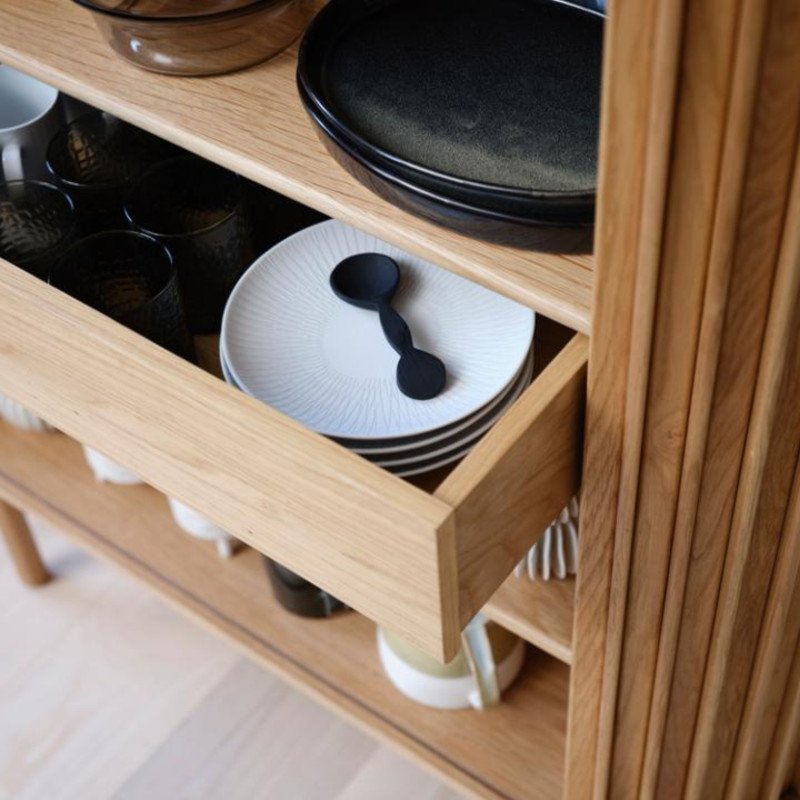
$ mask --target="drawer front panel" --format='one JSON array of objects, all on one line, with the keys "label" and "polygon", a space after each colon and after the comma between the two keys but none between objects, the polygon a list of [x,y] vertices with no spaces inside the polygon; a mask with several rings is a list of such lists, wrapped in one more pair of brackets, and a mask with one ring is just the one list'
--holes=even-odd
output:
[{"label": "drawer front panel", "polygon": [[576,335],[433,495],[384,471],[10,265],[0,261],[0,389],[71,436],[122,463],[158,489],[183,501],[241,540],[304,576],[372,619],[392,629],[439,658],[451,658],[459,649],[461,628],[504,581],[516,562],[577,489],[587,339]]}]

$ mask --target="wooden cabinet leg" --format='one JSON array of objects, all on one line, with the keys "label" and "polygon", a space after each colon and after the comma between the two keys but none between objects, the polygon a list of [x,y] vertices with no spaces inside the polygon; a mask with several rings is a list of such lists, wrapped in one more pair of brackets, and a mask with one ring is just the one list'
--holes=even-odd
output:
[{"label": "wooden cabinet leg", "polygon": [[21,512],[4,501],[0,501],[0,529],[20,578],[25,583],[31,586],[41,585],[49,580],[50,576],[42,560],[35,542],[28,526]]}]

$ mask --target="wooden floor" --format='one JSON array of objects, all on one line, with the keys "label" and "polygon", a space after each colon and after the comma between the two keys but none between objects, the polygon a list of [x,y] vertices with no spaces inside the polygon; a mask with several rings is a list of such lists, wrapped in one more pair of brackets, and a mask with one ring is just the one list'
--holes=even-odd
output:
[{"label": "wooden floor", "polygon": [[241,657],[226,644],[188,622],[128,578],[83,554],[58,536],[36,524],[37,539],[58,580],[36,591],[21,586],[4,552],[0,554],[0,798],[17,800],[66,799],[171,800],[180,798],[302,800],[457,800],[459,796],[422,770]]}]

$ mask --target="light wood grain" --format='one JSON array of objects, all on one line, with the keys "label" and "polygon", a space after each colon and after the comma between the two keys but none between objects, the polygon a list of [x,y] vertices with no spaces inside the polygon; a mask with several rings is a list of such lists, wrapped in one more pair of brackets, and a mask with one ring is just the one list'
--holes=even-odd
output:
[{"label": "light wood grain", "polygon": [[[734,510],[729,546],[727,553],[687,783],[687,798],[722,797],[735,743],[744,692],[749,679],[770,580],[800,444],[800,407],[795,400],[800,392],[800,341],[796,335],[800,319],[800,232],[796,224],[787,224],[778,264],[745,453]],[[793,221],[800,218],[800,163],[794,173],[792,195],[786,218]]]},{"label": "light wood grain", "polygon": [[392,475],[185,362],[14,267],[0,264],[0,385],[5,392],[64,431],[113,458],[154,486],[188,504],[236,537],[271,556],[374,619],[398,631],[439,657],[451,658],[460,645],[460,629],[502,583],[526,548],[532,544],[577,489],[586,351],[586,338],[579,337],[558,354],[473,452],[463,459],[433,496]]},{"label": "light wood grain", "polygon": [[546,581],[540,580],[532,581],[525,578],[518,578],[511,575],[495,593],[483,609],[488,617],[545,652],[568,664],[572,661],[572,635],[575,585],[574,578]]},{"label": "light wood grain", "polygon": [[342,719],[291,689],[258,666],[241,659],[225,677],[208,693],[175,730],[115,791],[111,800],[147,800],[172,797],[241,800],[256,798],[302,798],[306,800],[346,800],[354,795],[355,785],[377,797],[401,799],[404,787],[428,800],[459,800],[460,796],[408,762],[387,750]]},{"label": "light wood grain", "polygon": [[36,436],[0,426],[0,497],[32,511],[85,547],[118,565],[179,608],[237,645],[248,655],[380,737],[399,746],[464,790],[486,797],[553,798],[561,797],[569,668],[544,654],[531,652],[523,675],[506,694],[506,703],[488,712],[446,713],[418,706],[395,691],[383,675],[376,656],[374,624],[352,612],[327,620],[301,619],[282,610],[271,596],[259,554],[247,548],[230,560],[219,560],[213,546],[188,537],[173,524],[163,497],[148,486],[97,485],[83,461],[78,445],[61,435]]},{"label": "light wood grain", "polygon": [[637,374],[628,394],[636,400],[628,430],[642,429],[641,448],[635,438],[623,461],[623,473],[634,477],[634,481],[624,480],[620,508],[610,624],[620,638],[619,647],[607,653],[607,676],[612,677],[611,665],[619,657],[619,683],[615,690],[610,679],[604,696],[609,722],[600,725],[603,732],[612,729],[610,703],[615,702],[613,752],[609,773],[610,797],[639,797],[659,638],[653,634],[660,628],[692,393],[696,351],[702,317],[708,255],[718,200],[719,156],[726,128],[731,58],[736,42],[736,15],[725,2],[702,2],[688,3],[682,31],[683,40],[676,100],[670,171],[660,248],[657,290],[643,300],[642,324],[633,337],[652,340],[645,406],[640,405],[643,392]]},{"label": "light wood grain", "polygon": [[[666,798],[681,794],[693,739],[685,733],[694,728],[703,676],[698,664],[703,662],[711,640],[711,631],[755,383],[768,304],[795,151],[797,112],[788,115],[787,109],[800,109],[800,85],[785,78],[799,66],[786,67],[786,57],[796,59],[797,29],[787,2],[772,8],[765,62],[760,70],[745,59],[737,61],[737,68],[751,71],[737,90],[730,111],[729,136],[723,172],[722,196],[743,195],[738,215],[735,204],[724,204],[715,233],[693,395],[688,444],[671,559],[670,576],[649,737],[646,786],[650,787],[658,753],[658,794]],[[740,35],[757,39],[764,24],[765,6],[747,3]],[[758,101],[747,96],[758,82]],[[665,718],[663,704],[671,702]],[[752,49],[741,48],[752,59]]]},{"label": "light wood grain", "polygon": [[176,357],[16,268],[0,264],[0,343],[0,383],[2,390],[59,428],[113,458],[158,488],[190,505],[241,540],[265,552],[352,605],[441,655],[451,656],[458,647],[453,530],[450,507]]},{"label": "light wood grain", "polygon": [[0,567],[0,638],[3,642],[0,677],[0,796],[17,800],[38,800],[42,798],[108,798],[149,755],[239,660],[236,653],[187,623],[125,576],[99,564],[35,520],[32,526],[47,562],[57,579],[34,591],[19,584],[4,563]]},{"label": "light wood grain", "polygon": [[22,514],[16,509],[4,502],[0,502],[0,530],[19,577],[24,583],[30,586],[37,586],[47,582],[50,577],[49,573],[43,562],[32,534]]},{"label": "light wood grain", "polygon": [[797,776],[797,765],[800,752],[800,640],[790,661],[790,672],[784,697],[781,705],[780,714],[771,743],[768,761],[766,767],[760,797],[771,799],[781,796],[784,789],[791,784],[795,787],[800,786]]},{"label": "light wood grain", "polygon": [[736,746],[724,796],[733,800],[744,800],[757,796],[762,782],[764,765],[767,759],[770,733],[776,730],[780,706],[786,690],[786,681],[800,630],[800,469],[796,469],[791,501],[781,536],[780,548],[770,586],[768,599],[747,699],[738,732]]},{"label": "light wood grain", "polygon": [[[586,436],[581,516],[581,554],[578,572],[572,670],[566,795],[571,798],[603,797],[608,781],[615,698],[615,663],[605,665],[605,654],[621,627],[619,622],[609,623],[615,538],[628,532],[617,528],[621,492],[636,488],[631,458],[623,475],[624,454],[634,452],[642,424],[629,424],[640,412],[648,368],[649,339],[640,329],[648,324],[647,298],[652,295],[658,260],[672,130],[672,112],[682,11],[680,2],[627,2],[620,0],[610,5],[605,38],[598,218],[596,240],[597,269],[588,384]],[[616,608],[624,608],[625,575],[616,600]],[[602,720],[600,708],[604,682],[608,688]],[[628,397],[628,388],[639,382],[638,394]]]},{"label": "light wood grain", "polygon": [[433,495],[454,509],[455,517],[461,624],[466,624],[491,596],[527,550],[539,537],[580,487],[580,466],[576,454],[580,452],[588,339],[578,334],[541,374],[456,470],[449,475]]},{"label": "light wood grain", "polygon": [[0,7],[0,61],[27,72],[83,100],[96,105],[279,192],[362,229],[531,306],[579,331],[589,331],[593,264],[590,257],[564,257],[497,247],[454,234],[403,213],[368,192],[339,168],[323,148],[301,106],[295,86],[296,47],[269,62],[233,75],[187,80],[144,72],[115,56],[101,38],[87,12],[61,0],[5,0]]}]

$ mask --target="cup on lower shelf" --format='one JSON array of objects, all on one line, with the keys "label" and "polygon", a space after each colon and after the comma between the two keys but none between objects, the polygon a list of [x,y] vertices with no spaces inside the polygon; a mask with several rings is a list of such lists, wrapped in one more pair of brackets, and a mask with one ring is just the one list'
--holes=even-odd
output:
[{"label": "cup on lower shelf", "polygon": [[328,593],[282,565],[265,556],[264,561],[268,576],[276,599],[287,611],[300,616],[315,618],[322,618],[331,616],[336,612],[347,608],[342,602]]},{"label": "cup on lower shelf", "polygon": [[479,710],[500,703],[502,693],[515,679],[523,666],[525,655],[525,642],[495,623],[488,622],[479,614],[467,627],[462,635],[462,649],[451,662],[442,664],[402,638],[382,628],[378,628],[378,647],[381,663],[388,678],[401,693],[420,704],[444,710],[456,710],[472,707]]},{"label": "cup on lower shelf", "polygon": [[190,507],[174,498],[168,496],[167,500],[174,520],[179,527],[194,538],[215,542],[218,554],[223,558],[230,558],[233,554],[237,541],[224,530]]},{"label": "cup on lower shelf", "polygon": [[96,450],[86,445],[82,445],[84,456],[97,481],[128,485],[139,484],[143,482],[139,477],[129,470]]},{"label": "cup on lower shelf", "polygon": [[54,428],[45,421],[31,412],[23,406],[5,395],[0,394],[0,416],[8,423],[20,429],[38,432],[45,432],[54,430]]}]

